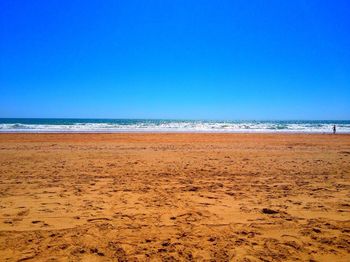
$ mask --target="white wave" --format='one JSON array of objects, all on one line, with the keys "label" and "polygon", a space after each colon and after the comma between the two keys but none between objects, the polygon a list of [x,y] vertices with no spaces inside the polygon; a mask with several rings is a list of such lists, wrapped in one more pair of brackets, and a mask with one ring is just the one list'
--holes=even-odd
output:
[{"label": "white wave", "polygon": [[[329,123],[296,123],[274,122],[224,122],[202,121],[174,121],[156,122],[146,121],[130,124],[108,123],[85,123],[63,124],[25,124],[21,123],[5,124],[0,124],[0,132],[212,132],[235,133],[247,132],[250,133],[284,133],[288,132],[293,133],[331,133],[333,125]],[[350,124],[341,124],[337,126],[337,133],[350,133]]]}]

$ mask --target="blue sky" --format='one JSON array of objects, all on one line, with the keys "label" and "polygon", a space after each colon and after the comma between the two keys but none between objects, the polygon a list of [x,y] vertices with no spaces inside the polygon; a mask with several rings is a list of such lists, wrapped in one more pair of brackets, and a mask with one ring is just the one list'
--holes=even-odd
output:
[{"label": "blue sky", "polygon": [[54,1],[12,1],[0,1],[0,117],[140,118],[211,119],[350,119],[350,1],[301,1],[262,0],[258,1],[192,1],[188,0],[130,1]]}]

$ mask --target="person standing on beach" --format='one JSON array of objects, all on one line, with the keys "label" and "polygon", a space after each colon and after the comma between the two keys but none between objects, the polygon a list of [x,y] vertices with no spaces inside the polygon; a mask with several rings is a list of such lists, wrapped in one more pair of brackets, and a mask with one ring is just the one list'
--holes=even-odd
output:
[{"label": "person standing on beach", "polygon": [[336,125],[333,125],[333,134],[336,134]]}]

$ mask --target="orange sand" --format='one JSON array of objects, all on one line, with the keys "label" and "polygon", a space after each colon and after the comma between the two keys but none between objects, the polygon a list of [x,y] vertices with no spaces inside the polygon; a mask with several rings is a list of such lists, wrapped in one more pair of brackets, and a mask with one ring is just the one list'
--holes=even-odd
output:
[{"label": "orange sand", "polygon": [[181,261],[350,261],[350,135],[217,134],[0,134],[0,261],[11,261]]}]

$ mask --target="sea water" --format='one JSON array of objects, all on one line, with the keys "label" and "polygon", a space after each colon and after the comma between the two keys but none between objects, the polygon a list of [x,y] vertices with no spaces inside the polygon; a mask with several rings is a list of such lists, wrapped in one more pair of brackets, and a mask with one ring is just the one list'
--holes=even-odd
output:
[{"label": "sea water", "polygon": [[105,133],[114,132],[203,132],[246,133],[303,133],[332,133],[333,124],[337,126],[337,133],[350,133],[350,120],[340,121],[320,120],[298,121],[300,120],[290,121],[226,121],[204,120],[178,120],[156,119],[60,119],[18,118],[0,118],[0,132],[55,132],[59,133],[70,132],[101,132]]}]

